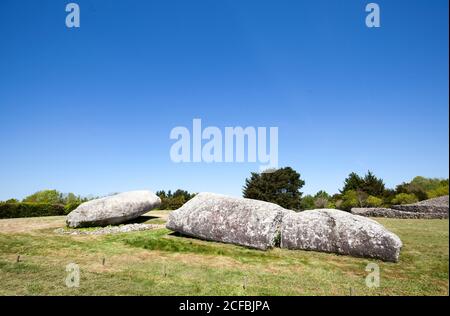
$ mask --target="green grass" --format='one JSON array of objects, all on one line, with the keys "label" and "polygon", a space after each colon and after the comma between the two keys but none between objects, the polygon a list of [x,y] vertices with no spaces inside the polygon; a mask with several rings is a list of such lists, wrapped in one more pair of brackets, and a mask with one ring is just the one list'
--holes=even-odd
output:
[{"label": "green grass", "polygon": [[[31,226],[33,219],[0,221],[0,295],[349,295],[351,290],[356,295],[448,295],[448,220],[414,220],[376,219],[401,237],[404,244],[399,263],[386,263],[381,261],[314,252],[273,249],[265,252],[232,245],[205,241],[176,235],[165,229],[99,236],[88,235],[78,236],[53,234],[53,229],[63,226],[63,218],[53,217],[39,220],[43,228]],[[80,288],[69,288],[65,285],[66,265],[73,262],[80,266],[81,275]],[[374,262],[380,266],[380,288],[369,288],[365,286],[366,264]],[[147,219],[146,223],[163,223],[168,212],[159,211]],[[15,224],[21,226],[20,230],[13,229]],[[16,263],[18,254],[21,260]]]}]

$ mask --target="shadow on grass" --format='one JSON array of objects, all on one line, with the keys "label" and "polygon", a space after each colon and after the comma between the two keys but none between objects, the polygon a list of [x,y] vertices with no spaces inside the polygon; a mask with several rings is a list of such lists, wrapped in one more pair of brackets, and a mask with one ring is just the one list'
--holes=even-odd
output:
[{"label": "shadow on grass", "polygon": [[262,260],[278,258],[279,256],[269,251],[263,251],[236,245],[203,240],[198,238],[181,234],[177,232],[172,232],[166,229],[160,229],[158,230],[144,232],[131,235],[113,236],[107,236],[112,241],[121,242],[129,246],[151,250],[155,250],[171,252],[176,252],[191,253],[209,255],[219,255],[226,256],[245,261],[252,258]]},{"label": "shadow on grass", "polygon": [[143,215],[141,216],[137,217],[139,218],[132,219],[122,223],[120,224],[130,224],[143,223],[153,219],[157,219],[160,217],[154,216]]}]

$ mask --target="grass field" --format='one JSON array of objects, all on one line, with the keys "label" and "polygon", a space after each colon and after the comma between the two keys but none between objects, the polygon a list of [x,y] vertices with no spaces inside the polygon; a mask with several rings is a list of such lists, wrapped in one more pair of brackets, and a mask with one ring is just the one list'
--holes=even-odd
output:
[{"label": "grass field", "polygon": [[[376,219],[401,237],[404,245],[398,263],[387,263],[380,261],[313,252],[276,249],[264,252],[231,245],[204,241],[175,235],[165,228],[148,231],[98,236],[89,235],[81,236],[56,235],[54,229],[64,226],[64,216],[0,220],[0,295],[351,295],[448,295],[449,220],[416,220]],[[375,261],[380,267],[380,288],[369,288],[365,285],[366,265]],[[79,288],[65,286],[65,280],[67,276],[66,267],[70,263],[78,263],[81,274]],[[161,224],[165,222],[168,211],[152,211],[142,218],[143,222]]]}]

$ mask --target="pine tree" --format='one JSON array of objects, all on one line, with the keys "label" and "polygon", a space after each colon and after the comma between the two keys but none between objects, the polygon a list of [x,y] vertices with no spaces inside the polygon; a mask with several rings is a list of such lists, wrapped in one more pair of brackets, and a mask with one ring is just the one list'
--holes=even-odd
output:
[{"label": "pine tree", "polygon": [[246,179],[243,191],[243,197],[248,198],[255,199],[275,203],[285,208],[289,209],[298,210],[300,207],[301,198],[302,194],[300,190],[305,183],[300,177],[300,174],[290,167],[285,167],[269,173],[251,173],[251,177]]}]

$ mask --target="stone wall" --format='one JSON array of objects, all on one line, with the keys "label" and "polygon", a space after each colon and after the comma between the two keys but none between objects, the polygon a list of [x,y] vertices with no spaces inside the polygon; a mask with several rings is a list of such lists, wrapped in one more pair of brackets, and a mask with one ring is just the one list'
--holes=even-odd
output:
[{"label": "stone wall", "polygon": [[448,218],[449,210],[449,195],[422,201],[417,203],[401,205],[394,205],[390,208],[352,208],[351,213],[364,216],[374,217],[378,217],[414,219],[441,219]]},{"label": "stone wall", "polygon": [[383,217],[390,218],[413,219],[443,219],[448,218],[448,213],[441,213],[419,212],[411,212],[388,208],[352,208],[351,211],[352,214],[370,217]]}]

